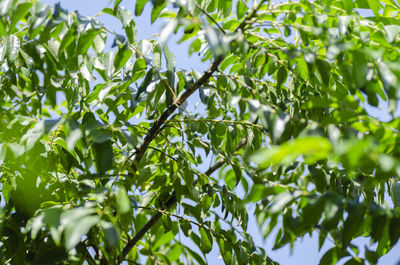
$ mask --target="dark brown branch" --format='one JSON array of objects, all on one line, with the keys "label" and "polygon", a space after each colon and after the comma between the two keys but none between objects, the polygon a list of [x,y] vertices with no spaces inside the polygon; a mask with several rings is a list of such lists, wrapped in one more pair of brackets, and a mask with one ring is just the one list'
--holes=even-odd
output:
[{"label": "dark brown branch", "polygon": [[[117,260],[116,264],[118,264],[122,263],[125,258],[131,250],[144,235],[150,230],[153,225],[155,225],[162,216],[162,212],[157,212],[157,213],[153,215],[149,221],[143,226],[127,244],[123,249],[118,259]],[[165,204],[165,209],[171,208],[177,201],[175,195],[172,195]]]},{"label": "dark brown branch", "polygon": [[[152,226],[156,224],[162,216],[162,210],[166,210],[170,208],[177,203],[177,199],[174,192],[168,200],[160,211],[155,213],[151,218],[135,235],[127,244],[123,249],[118,259],[117,260],[116,264],[119,264],[123,262],[125,258],[131,250],[144,235],[150,230]],[[209,176],[222,166],[223,166],[226,161],[225,159],[219,159],[216,163],[209,168],[204,174]],[[236,152],[237,151],[244,147],[247,143],[247,139],[243,138],[236,148]],[[194,184],[197,182],[195,180]]]},{"label": "dark brown branch", "polygon": [[[169,116],[189,98],[197,89],[206,84],[208,80],[218,68],[220,63],[223,61],[224,57],[217,57],[211,65],[209,69],[203,73],[201,77],[182,94],[177,98],[173,102],[154,122],[146,135],[143,143],[136,150],[134,162],[139,162],[142,158],[151,143],[158,134],[161,128],[167,120]],[[123,249],[118,258],[116,264],[119,264],[123,262],[130,251],[137,243],[151,228],[162,216],[162,212],[158,212],[151,217],[151,218],[135,235],[127,244]],[[257,9],[267,0],[261,0],[244,19],[237,29],[243,31],[250,20],[256,16]],[[204,173],[209,176],[224,164],[226,160],[221,159]],[[165,204],[165,210],[171,207],[178,202],[174,191]],[[238,145],[237,150],[243,147],[247,143],[247,139],[245,139]],[[132,168],[135,172],[137,169],[135,163],[132,163]]]},{"label": "dark brown branch", "polygon": [[[188,97],[189,97],[200,87],[205,84],[212,75],[217,69],[219,65],[223,59],[222,57],[217,57],[208,70],[192,85],[182,94],[177,98],[175,100],[154,122],[145,137],[144,141],[141,146],[138,147],[135,154],[135,161],[139,162],[148,148],[150,144],[158,134],[159,130],[164,123],[172,113],[186,101]],[[132,166],[135,172],[137,167],[133,164]]]}]

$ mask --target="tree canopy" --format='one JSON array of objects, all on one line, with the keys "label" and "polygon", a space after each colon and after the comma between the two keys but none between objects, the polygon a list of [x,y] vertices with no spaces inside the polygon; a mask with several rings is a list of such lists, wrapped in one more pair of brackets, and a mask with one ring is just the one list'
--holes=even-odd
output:
[{"label": "tree canopy", "polygon": [[[398,108],[400,93],[400,5],[394,0],[305,0],[290,2],[233,0],[137,0],[134,6],[123,7],[120,0],[115,0],[99,14],[89,17],[65,10],[60,4],[50,6],[39,1],[3,0],[0,4],[0,173],[1,186],[0,237],[0,263],[9,264],[207,264],[206,254],[217,247],[225,264],[277,264],[261,246],[257,246],[248,232],[248,217],[254,215],[264,238],[276,231],[274,249],[289,245],[308,234],[318,232],[320,248],[329,239],[335,244],[323,256],[319,264],[334,264],[342,258],[348,258],[347,264],[374,264],[396,244],[400,235],[400,146]],[[182,42],[189,42],[189,55],[200,56],[208,68],[204,72],[180,68],[166,42],[173,33]],[[160,19],[165,25],[157,37],[138,40],[134,20],[150,7],[151,24]],[[119,20],[124,34],[113,32],[99,22],[97,16],[111,16]],[[383,120],[371,115],[371,110],[386,105],[389,118]],[[367,237],[372,242],[361,247],[354,244],[354,238]]]}]

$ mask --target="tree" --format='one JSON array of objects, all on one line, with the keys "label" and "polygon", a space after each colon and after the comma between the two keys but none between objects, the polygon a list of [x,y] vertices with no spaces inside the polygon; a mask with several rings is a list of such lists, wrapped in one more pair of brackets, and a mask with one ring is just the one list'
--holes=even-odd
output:
[{"label": "tree", "polygon": [[[64,10],[59,3],[54,8],[40,2],[4,0],[0,4],[0,103],[1,229],[0,260],[5,264],[206,264],[205,254],[218,247],[225,264],[275,264],[264,249],[255,245],[247,227],[249,216],[255,214],[264,238],[277,228],[274,249],[291,244],[308,233],[318,231],[320,247],[328,238],[336,243],[321,259],[320,264],[335,264],[340,258],[350,258],[346,264],[374,264],[394,246],[400,235],[399,131],[400,121],[396,114],[400,85],[399,4],[393,0],[304,1],[279,3],[263,0],[253,2],[212,0],[195,1],[137,0],[133,14],[117,0],[98,15],[112,16],[120,21],[125,34],[119,35],[109,30],[94,17],[86,17]],[[180,70],[166,41],[173,33],[183,42],[190,41],[189,53],[199,55],[210,67],[202,73],[191,69]],[[135,17],[141,15],[146,4],[151,10],[151,23],[161,19],[166,23],[158,38],[143,40],[136,39]],[[371,106],[378,107],[386,102],[390,116],[386,122],[370,115]],[[361,256],[353,240],[361,236],[371,239]],[[198,94],[201,112],[186,107],[195,101]],[[111,49],[104,48],[110,38],[114,42]]]}]

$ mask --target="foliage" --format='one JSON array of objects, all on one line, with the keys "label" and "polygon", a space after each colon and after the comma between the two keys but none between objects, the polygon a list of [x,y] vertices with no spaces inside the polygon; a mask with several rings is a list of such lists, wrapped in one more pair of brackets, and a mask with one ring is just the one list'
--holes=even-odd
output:
[{"label": "foliage", "polygon": [[[256,246],[247,231],[249,215],[255,215],[265,238],[276,228],[275,249],[291,244],[308,233],[318,231],[320,248],[328,238],[336,244],[321,259],[320,264],[334,264],[343,257],[351,258],[346,264],[374,264],[394,246],[400,235],[399,131],[400,119],[395,116],[400,89],[399,16],[400,7],[395,0],[324,0],[277,3],[270,1],[175,0],[137,0],[133,13],[116,0],[111,8],[104,8],[101,15],[114,17],[120,21],[125,34],[120,35],[106,29],[96,18],[67,12],[58,4],[52,7],[40,2],[4,0],[0,4],[0,124],[1,208],[0,259],[2,264],[207,264],[205,255],[217,247],[225,264],[274,264],[264,249]],[[199,55],[209,66],[207,71],[180,70],[166,42],[173,33],[180,37],[179,42],[190,42],[189,54]],[[135,18],[141,15],[146,5],[151,9],[151,22],[162,20],[166,24],[157,39],[137,40]],[[373,117],[365,110],[387,101],[390,118],[384,122]],[[371,243],[361,252],[352,240],[361,236],[371,238]],[[107,40],[115,41],[111,49],[105,48]],[[197,109],[193,107],[196,97],[199,102]]]}]

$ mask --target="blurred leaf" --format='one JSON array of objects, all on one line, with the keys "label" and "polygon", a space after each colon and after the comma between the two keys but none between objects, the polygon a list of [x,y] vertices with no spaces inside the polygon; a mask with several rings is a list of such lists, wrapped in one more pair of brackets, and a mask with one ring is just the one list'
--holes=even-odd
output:
[{"label": "blurred leaf", "polygon": [[384,27],[387,37],[387,41],[390,43],[394,42],[397,36],[400,32],[400,26],[398,25],[385,25]]},{"label": "blurred leaf", "polygon": [[98,143],[93,143],[92,146],[93,154],[94,152],[96,168],[99,173],[103,173],[110,169],[112,167],[113,161],[113,155],[112,142],[110,141],[104,141],[106,142]]},{"label": "blurred leaf", "polygon": [[268,187],[264,185],[258,184],[254,184],[256,185],[253,185],[250,192],[245,201],[246,202],[256,202],[262,199],[265,199],[267,196],[272,195],[276,195],[282,192],[286,191],[286,189],[282,187],[276,186]]},{"label": "blurred leaf", "polygon": [[[84,235],[88,233],[88,232],[92,227],[100,222],[100,218],[96,215],[92,215],[95,211],[91,208],[81,207],[79,208],[72,209],[61,214],[61,225],[66,228],[64,233],[65,237],[65,247],[69,250],[73,249],[81,240]],[[76,224],[79,223],[79,225]]]},{"label": "blurred leaf", "polygon": [[274,198],[271,203],[269,207],[269,213],[272,214],[280,212],[284,207],[293,200],[297,198],[302,195],[302,192],[300,191],[299,191],[292,192],[284,192],[280,193],[276,196]]},{"label": "blurred leaf", "polygon": [[117,207],[119,213],[121,214],[125,214],[129,212],[130,210],[130,201],[126,191],[124,187],[120,186],[122,187],[119,187],[116,197]]},{"label": "blurred leaf", "polygon": [[0,143],[0,166],[3,165],[3,164],[5,160],[7,151],[7,147],[6,144],[2,143]]},{"label": "blurred leaf", "polygon": [[18,56],[19,51],[20,47],[20,41],[18,37],[14,35],[10,35],[7,39],[6,44],[7,58],[8,62],[10,65],[13,64]]},{"label": "blurred leaf", "polygon": [[25,149],[23,145],[15,143],[8,143],[7,145],[9,150],[13,156],[14,160],[15,159],[21,156],[25,151]]},{"label": "blurred leaf", "polygon": [[283,163],[288,164],[296,160],[300,156],[304,156],[304,157],[308,163],[312,163],[318,160],[325,159],[327,158],[332,148],[329,141],[322,137],[312,137],[307,137],[299,138],[285,143],[279,146],[275,146],[268,148],[261,149],[253,153],[249,158],[252,161],[257,164],[261,167],[267,167],[272,164],[273,165]]},{"label": "blurred leaf", "polygon": [[109,249],[112,249],[118,246],[120,241],[120,237],[116,227],[113,224],[109,222],[103,222],[105,221],[101,222],[101,227],[103,231],[105,238],[106,247]]},{"label": "blurred leaf", "polygon": [[165,25],[160,34],[159,41],[160,45],[164,45],[170,36],[174,31],[178,25],[178,21],[174,19],[173,19],[169,21],[168,24]]},{"label": "blurred leaf", "polygon": [[369,0],[367,0],[368,3],[370,8],[371,8],[375,16],[378,17],[380,16],[379,11],[381,9],[379,1]]},{"label": "blurred leaf", "polygon": [[400,206],[400,182],[399,182],[392,180],[391,183],[391,192],[390,194],[395,208]]},{"label": "blurred leaf", "polygon": [[0,7],[0,17],[6,16],[8,13],[8,12],[13,4],[14,0],[3,0],[2,2],[1,0]]}]

